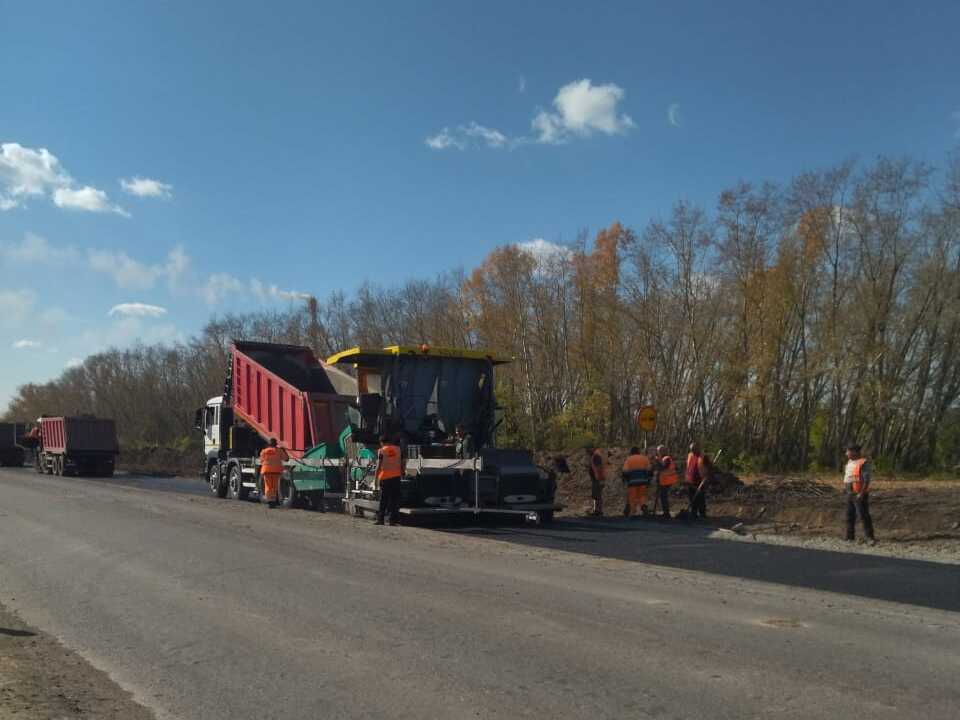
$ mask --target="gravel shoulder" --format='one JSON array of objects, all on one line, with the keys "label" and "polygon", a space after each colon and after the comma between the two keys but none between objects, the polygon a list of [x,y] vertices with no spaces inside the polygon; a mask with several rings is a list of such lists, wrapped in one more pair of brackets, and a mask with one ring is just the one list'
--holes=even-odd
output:
[{"label": "gravel shoulder", "polygon": [[147,720],[155,717],[150,711],[133,701],[132,697],[105,674],[62,645],[54,638],[27,625],[15,614],[0,604],[0,718],[16,718],[22,720],[36,720],[52,718],[95,718],[99,720]]}]

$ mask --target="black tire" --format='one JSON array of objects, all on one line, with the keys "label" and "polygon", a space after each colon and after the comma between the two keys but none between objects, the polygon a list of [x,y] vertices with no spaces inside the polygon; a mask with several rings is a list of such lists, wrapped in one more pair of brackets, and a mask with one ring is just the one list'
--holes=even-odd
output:
[{"label": "black tire", "polygon": [[284,508],[291,509],[299,507],[301,503],[300,493],[296,489],[291,479],[284,473],[281,477],[279,485],[279,499],[281,504]]},{"label": "black tire", "polygon": [[218,463],[212,463],[208,469],[207,474],[207,483],[212,494],[219,498],[226,498],[228,487],[222,476]]},{"label": "black tire", "polygon": [[228,466],[227,484],[229,489],[230,497],[235,500],[246,501],[249,495],[249,488],[243,487],[243,480],[242,471],[239,465],[234,463]]},{"label": "black tire", "polygon": [[547,525],[552,523],[554,519],[554,510],[542,510],[538,512],[538,523],[541,525]]}]

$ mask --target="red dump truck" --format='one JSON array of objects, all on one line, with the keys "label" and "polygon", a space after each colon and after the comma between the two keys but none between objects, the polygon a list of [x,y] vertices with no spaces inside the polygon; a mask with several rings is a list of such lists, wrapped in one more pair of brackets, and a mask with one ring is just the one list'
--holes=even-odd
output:
[{"label": "red dump truck", "polygon": [[307,451],[327,443],[335,443],[346,422],[345,411],[356,399],[356,381],[342,370],[322,365],[309,348],[295,345],[236,341],[232,344],[224,395],[212,398],[196,414],[195,428],[204,433],[204,456],[203,475],[213,494],[222,498],[228,495],[237,500],[247,499],[251,492],[261,492],[258,462],[259,453],[273,437],[292,459],[290,465],[304,466],[305,471],[285,473],[280,490],[285,504],[292,505],[304,500],[311,503],[320,502],[324,491],[330,488],[329,481],[324,477],[319,463],[317,472],[311,472],[312,466],[297,462]]},{"label": "red dump truck", "polygon": [[116,457],[120,453],[114,420],[85,415],[72,417],[43,417],[38,420],[40,427],[40,444],[37,449],[35,468],[40,473],[59,475],[83,475],[110,476],[114,474]]}]

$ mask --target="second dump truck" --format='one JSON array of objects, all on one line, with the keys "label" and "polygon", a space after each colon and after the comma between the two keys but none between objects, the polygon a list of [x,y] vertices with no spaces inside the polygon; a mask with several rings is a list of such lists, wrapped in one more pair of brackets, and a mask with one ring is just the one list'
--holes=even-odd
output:
[{"label": "second dump truck", "polygon": [[114,474],[116,458],[119,452],[115,423],[112,419],[99,418],[89,415],[71,417],[43,417],[38,420],[40,431],[40,442],[36,450],[35,469],[40,473],[59,475],[81,475],[110,476]]}]

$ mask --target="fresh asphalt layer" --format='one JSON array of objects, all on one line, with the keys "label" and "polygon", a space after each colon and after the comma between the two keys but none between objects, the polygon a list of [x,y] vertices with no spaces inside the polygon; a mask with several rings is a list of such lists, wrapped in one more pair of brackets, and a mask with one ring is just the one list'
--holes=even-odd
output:
[{"label": "fresh asphalt layer", "polygon": [[[279,511],[177,491],[166,481],[156,490],[143,477],[109,482],[35,475],[30,470],[0,471],[0,600],[33,626],[49,632],[101,669],[162,718],[763,718],[951,718],[960,704],[956,567],[712,540],[698,527],[571,521],[543,529],[510,524],[383,528],[339,514]],[[894,594],[881,588],[889,582],[905,588]]]}]

